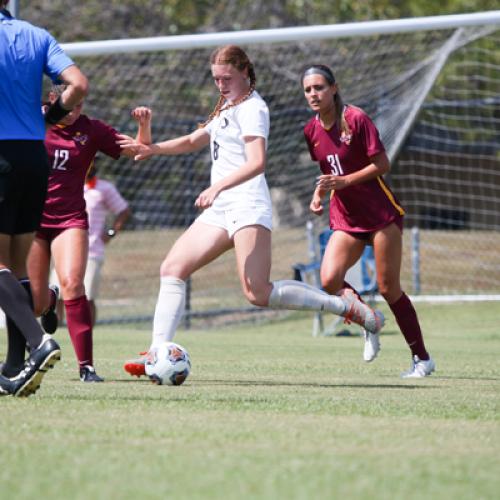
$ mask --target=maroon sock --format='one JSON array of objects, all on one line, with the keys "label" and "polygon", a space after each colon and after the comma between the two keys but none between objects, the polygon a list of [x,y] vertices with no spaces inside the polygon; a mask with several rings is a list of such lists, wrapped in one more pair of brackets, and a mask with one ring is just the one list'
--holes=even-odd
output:
[{"label": "maroon sock", "polygon": [[417,355],[420,360],[429,360],[429,355],[426,351],[419,323],[416,312],[408,296],[403,292],[402,296],[394,303],[389,305],[389,306],[394,314],[399,327],[413,355]]},{"label": "maroon sock", "polygon": [[64,300],[66,315],[66,320],[69,332],[80,368],[85,365],[93,365],[93,353],[92,326],[90,309],[87,297],[84,295],[75,299]]}]

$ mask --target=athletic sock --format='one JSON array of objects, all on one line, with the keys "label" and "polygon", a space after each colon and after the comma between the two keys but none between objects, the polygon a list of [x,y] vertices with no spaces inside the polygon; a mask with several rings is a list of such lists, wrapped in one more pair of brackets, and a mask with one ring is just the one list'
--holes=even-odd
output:
[{"label": "athletic sock", "polygon": [[160,278],[160,288],[154,315],[152,342],[152,348],[156,347],[164,341],[171,341],[174,337],[177,328],[184,312],[185,304],[186,286],[185,281],[174,277],[166,276]]},{"label": "athletic sock", "polygon": [[0,272],[0,306],[3,310],[6,316],[12,320],[26,340],[31,349],[39,346],[42,341],[43,333],[40,326],[33,313],[28,295],[21,285],[8,269],[2,269]]},{"label": "athletic sock", "polygon": [[[25,362],[26,340],[16,324],[7,315],[6,322],[8,345],[7,353],[5,363],[2,371],[4,375],[9,376],[16,375]],[[19,282],[27,292],[31,308],[33,309],[33,303],[30,283],[28,278],[19,279]]]},{"label": "athletic sock", "polygon": [[303,282],[292,280],[280,280],[272,283],[273,287],[269,299],[268,307],[275,309],[307,310],[310,311],[328,311],[338,315],[342,315],[346,312],[344,303],[340,297],[334,295],[330,295],[325,292]]},{"label": "athletic sock", "polygon": [[84,295],[74,299],[64,300],[66,315],[66,320],[68,329],[78,362],[80,367],[87,365],[93,366],[93,348],[92,327],[90,309],[87,297]]},{"label": "athletic sock", "polygon": [[403,292],[402,296],[394,303],[389,305],[389,306],[394,314],[398,325],[413,355],[417,355],[420,360],[429,360],[429,355],[425,347],[417,315],[415,310],[408,296]]}]

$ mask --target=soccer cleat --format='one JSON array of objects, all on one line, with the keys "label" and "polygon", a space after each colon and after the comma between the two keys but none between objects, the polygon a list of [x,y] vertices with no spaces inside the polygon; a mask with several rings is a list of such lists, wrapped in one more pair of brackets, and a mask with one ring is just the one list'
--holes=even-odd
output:
[{"label": "soccer cleat", "polygon": [[42,326],[46,333],[53,334],[57,330],[58,326],[58,318],[56,312],[55,312],[57,301],[59,297],[59,289],[57,285],[52,285],[52,283],[49,287],[52,296],[49,308],[47,310],[44,314],[41,315],[41,322]]},{"label": "soccer cleat", "polygon": [[385,321],[382,311],[374,310],[366,304],[360,300],[353,290],[345,287],[340,293],[340,297],[344,303],[345,307],[345,311],[343,315],[347,324],[353,322],[361,326],[369,332],[377,335],[384,325]]},{"label": "soccer cleat", "polygon": [[80,381],[90,383],[95,382],[103,382],[104,380],[103,378],[97,375],[93,366],[89,365],[86,365],[80,368]]},{"label": "soccer cleat", "polygon": [[14,381],[9,378],[5,376],[0,374],[0,396],[13,395],[11,396],[27,397],[37,391],[40,385],[34,380],[31,381],[31,385],[23,387],[21,392],[17,393],[19,389],[22,384],[20,380]]},{"label": "soccer cleat", "polygon": [[4,390],[8,390],[11,395],[18,397],[26,397],[33,394],[37,391],[46,372],[56,364],[61,359],[61,352],[59,346],[48,334],[43,336],[41,344],[31,352],[22,369],[16,376],[9,378],[2,376],[2,385]]},{"label": "soccer cleat", "polygon": [[412,364],[410,370],[402,373],[400,378],[423,378],[432,374],[435,370],[435,363],[431,357],[429,360],[420,360],[418,356],[414,355],[412,360]]},{"label": "soccer cleat", "polygon": [[139,377],[145,375],[146,375],[145,370],[145,366],[146,362],[150,357],[149,351],[145,351],[140,353],[141,357],[139,358],[126,361],[123,367],[126,372],[133,376]]},{"label": "soccer cleat", "polygon": [[13,394],[13,384],[11,380],[1,374],[0,375],[0,396],[5,396]]},{"label": "soccer cleat", "polygon": [[365,362],[370,362],[374,360],[377,356],[380,349],[379,333],[372,333],[363,328],[363,333],[365,341],[364,346],[363,358]]},{"label": "soccer cleat", "polygon": [[6,362],[0,362],[0,374],[8,378],[13,377],[19,373],[23,368],[25,364],[19,365],[21,366],[14,367],[8,366]]}]

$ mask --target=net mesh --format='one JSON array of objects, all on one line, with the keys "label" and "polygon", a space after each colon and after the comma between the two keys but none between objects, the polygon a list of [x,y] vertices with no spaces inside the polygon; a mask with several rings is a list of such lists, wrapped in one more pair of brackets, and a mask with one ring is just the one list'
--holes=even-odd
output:
[{"label": "net mesh", "polygon": [[[268,44],[248,44],[244,47],[256,67],[257,89],[270,106],[271,128],[266,173],[273,200],[275,230],[273,234],[273,279],[292,277],[292,264],[307,260],[306,221],[312,218],[307,210],[319,167],[311,162],[302,135],[302,127],[311,116],[300,88],[300,73],[307,64],[324,63],[333,68],[345,101],[361,107],[375,120],[394,165],[388,179],[408,213],[404,225],[421,228],[421,293],[458,293],[499,291],[500,287],[499,236],[499,97],[500,64],[498,53],[499,32],[490,26],[340,39]],[[159,264],[177,236],[197,216],[193,200],[209,184],[210,158],[207,150],[191,155],[153,158],[138,164],[124,158],[116,162],[101,156],[98,161],[101,176],[113,180],[129,202],[134,215],[126,230],[108,246],[99,302],[99,319],[106,321],[147,319],[153,314],[159,282]],[[123,133],[136,133],[129,111],[138,104],[153,108],[153,136],[156,141],[191,132],[211,111],[217,98],[208,63],[212,48],[200,49],[78,57],[74,58],[91,80],[92,89],[85,103],[86,114],[106,121]],[[228,253],[191,277],[187,320],[200,316],[216,316],[224,312],[226,319],[248,309],[236,276],[233,252]],[[405,256],[402,273],[403,287],[412,292],[409,231],[404,231]],[[313,222],[318,230],[328,224],[326,216]]]}]

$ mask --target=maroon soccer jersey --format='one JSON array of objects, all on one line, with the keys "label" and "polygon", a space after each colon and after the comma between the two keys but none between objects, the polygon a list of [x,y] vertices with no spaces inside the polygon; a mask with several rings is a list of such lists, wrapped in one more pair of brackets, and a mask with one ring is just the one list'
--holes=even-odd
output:
[{"label": "maroon soccer jersey", "polygon": [[[321,170],[324,174],[347,175],[362,169],[371,163],[370,158],[385,150],[376,127],[367,115],[358,108],[346,106],[345,117],[351,132],[349,136],[342,136],[336,124],[329,130],[323,129],[318,116],[311,119],[304,128],[304,133],[312,159],[319,162]],[[330,228],[354,232],[370,232],[384,227],[404,214],[404,210],[381,176],[369,181],[332,192],[330,203]]]},{"label": "maroon soccer jersey", "polygon": [[116,144],[118,132],[108,125],[98,120],[92,119],[82,114],[71,126],[56,125],[47,131],[45,142],[51,167],[46,201],[42,218],[41,227],[52,228],[58,228],[77,227],[88,228],[83,191],[86,173],[98,151],[117,159],[121,151],[120,146]]}]

